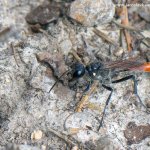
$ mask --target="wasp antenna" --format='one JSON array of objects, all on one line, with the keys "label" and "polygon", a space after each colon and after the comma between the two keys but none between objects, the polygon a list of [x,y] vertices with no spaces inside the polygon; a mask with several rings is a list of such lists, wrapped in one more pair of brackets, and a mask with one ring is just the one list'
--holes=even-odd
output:
[{"label": "wasp antenna", "polygon": [[55,82],[50,89],[49,92],[50,93],[54,87],[60,80],[67,72],[68,74],[68,70],[63,73],[61,74],[63,75],[59,75],[61,76],[57,78],[57,82],[56,80]]},{"label": "wasp antenna", "polygon": [[57,84],[58,80],[56,81],[55,82],[50,89],[49,92],[50,93],[56,84]]}]

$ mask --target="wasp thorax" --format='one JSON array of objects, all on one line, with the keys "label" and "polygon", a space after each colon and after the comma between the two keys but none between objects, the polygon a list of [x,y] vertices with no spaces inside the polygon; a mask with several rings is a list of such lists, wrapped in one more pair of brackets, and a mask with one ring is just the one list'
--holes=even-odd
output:
[{"label": "wasp thorax", "polygon": [[96,79],[97,78],[99,73],[98,73],[100,69],[101,69],[103,65],[99,62],[95,62],[97,63],[92,63],[87,66],[86,69],[87,70],[89,75],[90,75],[91,78]]}]

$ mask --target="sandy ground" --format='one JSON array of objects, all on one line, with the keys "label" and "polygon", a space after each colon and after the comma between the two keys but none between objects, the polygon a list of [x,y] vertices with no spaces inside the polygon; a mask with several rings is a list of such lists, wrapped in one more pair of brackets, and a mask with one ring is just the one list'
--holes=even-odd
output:
[{"label": "sandy ground", "polygon": [[[1,101],[0,106],[0,149],[4,149],[6,145],[12,143],[20,145],[20,149],[58,149],[65,150],[67,146],[66,142],[51,132],[51,128],[61,133],[70,134],[70,129],[80,129],[76,134],[70,135],[78,141],[86,144],[86,149],[95,149],[99,150],[104,148],[109,149],[129,149],[146,150],[150,149],[150,138],[141,141],[137,144],[128,145],[123,132],[129,122],[134,122],[138,125],[146,125],[150,123],[150,119],[149,114],[146,113],[144,108],[140,105],[138,100],[133,93],[133,86],[132,81],[128,81],[123,84],[121,83],[113,86],[114,92],[109,107],[106,112],[106,117],[104,121],[104,125],[98,133],[97,130],[99,123],[96,118],[101,118],[101,114],[106,100],[110,92],[102,88],[100,84],[95,93],[90,96],[88,106],[81,112],[74,113],[75,106],[78,102],[74,98],[75,92],[59,83],[50,93],[48,92],[55,80],[51,74],[45,73],[48,68],[37,61],[36,54],[43,52],[55,52],[58,48],[65,56],[72,48],[76,49],[78,45],[82,47],[81,34],[88,42],[89,39],[94,41],[93,45],[87,42],[89,47],[86,50],[92,53],[92,49],[96,50],[100,48],[100,54],[107,55],[106,49],[110,47],[100,39],[95,37],[93,33],[91,33],[92,28],[86,29],[79,28],[66,24],[60,19],[55,26],[54,24],[49,25],[47,32],[48,37],[43,33],[32,34],[29,30],[25,18],[26,14],[34,7],[42,3],[43,0],[38,1],[34,0],[30,1],[21,0],[21,1],[14,0],[14,1],[5,0],[0,2],[0,29],[2,30],[8,27],[10,30],[2,35],[0,35],[0,97]],[[145,73],[137,73],[136,76],[138,80],[138,92],[144,104],[145,103],[150,100],[150,75]],[[33,139],[33,132],[37,133],[38,129],[42,132],[42,136],[38,139]],[[116,36],[117,38],[118,31],[110,32],[110,36]],[[21,42],[21,45],[15,46],[16,45]]]}]

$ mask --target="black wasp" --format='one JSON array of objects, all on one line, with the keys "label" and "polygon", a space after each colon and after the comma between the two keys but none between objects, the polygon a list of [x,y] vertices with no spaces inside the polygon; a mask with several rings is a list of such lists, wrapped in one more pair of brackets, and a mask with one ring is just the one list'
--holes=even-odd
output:
[{"label": "black wasp", "polygon": [[[107,62],[93,62],[85,66],[84,65],[80,63],[76,63],[71,67],[72,69],[72,75],[70,80],[69,78],[69,82],[73,83],[71,82],[78,83],[75,81],[77,81],[86,75],[90,79],[89,82],[90,83],[87,83],[85,91],[89,90],[90,86],[93,82],[94,80],[98,80],[106,90],[110,91],[110,93],[106,101],[105,106],[103,111],[101,120],[100,121],[100,125],[98,129],[99,130],[102,125],[105,114],[106,109],[109,103],[113,92],[113,88],[109,85],[122,82],[129,80],[133,80],[134,84],[134,94],[136,95],[140,102],[143,107],[147,108],[143,103],[141,99],[138,94],[137,89],[137,81],[134,75],[129,75],[120,79],[117,80],[113,80],[113,77],[117,75],[119,75],[120,72],[131,71],[137,71],[150,72],[150,62],[146,62],[141,59],[137,58],[131,58],[126,60]],[[51,91],[54,86],[56,83],[52,86]],[[64,74],[60,77],[61,78]],[[70,88],[72,85],[71,83],[71,85]]]}]

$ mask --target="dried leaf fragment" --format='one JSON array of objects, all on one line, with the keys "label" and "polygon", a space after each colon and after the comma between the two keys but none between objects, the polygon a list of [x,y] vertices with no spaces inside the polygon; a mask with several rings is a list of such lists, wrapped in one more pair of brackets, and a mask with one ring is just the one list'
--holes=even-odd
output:
[{"label": "dried leaf fragment", "polygon": [[150,127],[149,123],[148,125],[142,125],[138,126],[133,122],[129,122],[127,126],[126,130],[124,130],[124,135],[127,140],[127,142],[129,145],[133,144],[138,143],[149,136],[150,136]]},{"label": "dried leaf fragment", "polygon": [[63,58],[63,54],[60,52],[56,52],[52,53],[48,52],[43,52],[36,54],[36,56],[39,62],[47,64],[50,69],[52,69],[54,76],[57,77],[61,76],[65,71],[66,73],[67,67],[67,65],[66,67],[65,62]]},{"label": "dried leaf fragment", "polygon": [[31,24],[37,24],[44,25],[56,20],[60,17],[61,11],[60,7],[61,7],[59,3],[52,3],[48,4],[44,4],[40,5],[34,9],[29,13],[27,14],[26,18],[25,18],[28,23]]}]

